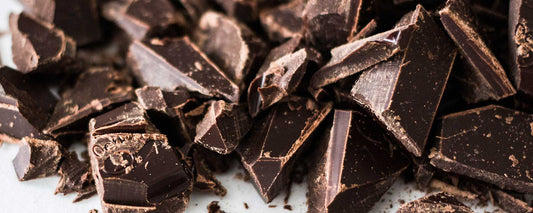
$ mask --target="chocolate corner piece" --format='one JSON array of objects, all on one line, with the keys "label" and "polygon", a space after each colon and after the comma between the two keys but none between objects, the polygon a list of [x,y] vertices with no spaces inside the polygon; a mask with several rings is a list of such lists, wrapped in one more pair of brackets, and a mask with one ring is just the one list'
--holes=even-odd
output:
[{"label": "chocolate corner piece", "polygon": [[248,23],[255,21],[258,17],[257,16],[259,10],[259,6],[257,1],[237,0],[214,0],[214,2],[218,4],[225,12],[227,14],[243,22]]},{"label": "chocolate corner piece", "polygon": [[500,207],[504,210],[508,212],[529,212],[527,213],[533,212],[533,207],[529,206],[526,202],[515,197],[508,193],[501,190],[496,189],[492,189],[494,190],[491,190],[491,194],[494,198],[498,206]]},{"label": "chocolate corner piece", "polygon": [[130,102],[116,108],[110,111],[98,116],[91,120],[90,129],[91,134],[100,135],[100,134],[117,133],[135,133],[158,132],[150,121],[145,111],[139,103],[135,102]]},{"label": "chocolate corner piece", "polygon": [[309,99],[292,96],[281,102],[278,103],[274,106],[262,117],[255,122],[252,129],[236,151],[240,155],[243,166],[249,173],[257,190],[266,202],[270,202],[276,195],[286,187],[289,181],[289,176],[295,161],[303,151],[307,148],[310,143],[310,136],[329,113],[332,108],[332,103],[327,103],[321,106]]},{"label": "chocolate corner piece", "polygon": [[320,141],[320,143],[314,153],[313,166],[310,170],[308,180],[309,193],[308,212],[348,212],[355,210],[363,212],[368,211],[392,185],[402,172],[408,168],[410,161],[393,142],[382,127],[370,116],[358,111],[335,110],[332,122]]},{"label": "chocolate corner piece", "polygon": [[405,50],[398,53],[388,60],[380,63],[363,72],[352,88],[351,93],[354,99],[371,112],[374,116],[378,118],[392,135],[403,144],[405,148],[416,156],[421,156],[449,76],[457,53],[452,42],[422,6],[418,5],[416,10],[404,17],[398,26],[414,26],[415,30],[411,35]]},{"label": "chocolate corner piece", "polygon": [[61,151],[62,147],[58,142],[51,140],[42,140],[28,137],[24,137],[20,142],[19,150],[13,161],[14,168],[18,178],[21,181],[29,180],[49,176],[56,174],[58,167],[63,156]]},{"label": "chocolate corner piece", "polygon": [[55,193],[69,194],[70,193],[77,192],[79,197],[75,198],[74,202],[87,198],[96,193],[96,190],[94,186],[94,181],[93,177],[91,173],[90,166],[88,162],[83,162],[78,159],[77,153],[72,152],[67,154],[66,154],[64,158],[59,167],[58,173],[60,176],[60,180],[56,188]]},{"label": "chocolate corner piece", "polygon": [[287,3],[267,10],[261,11],[260,16],[260,20],[263,27],[267,32],[270,40],[276,41],[280,41],[280,42],[293,37],[296,35],[302,34],[304,24],[303,21],[302,16],[306,5],[306,1],[302,0],[292,0]]},{"label": "chocolate corner piece", "polygon": [[241,105],[233,104],[220,100],[218,101],[211,101],[204,117],[197,125],[196,130],[196,134],[194,142],[203,146],[208,149],[221,154],[228,154],[235,150],[241,140],[249,130],[251,125],[251,121],[245,108]]},{"label": "chocolate corner piece", "polygon": [[509,17],[508,19],[509,23],[509,47],[511,59],[511,74],[513,77],[514,82],[517,89],[531,95],[533,92],[533,85],[529,83],[531,78],[533,78],[530,73],[533,73],[533,68],[532,64],[533,60],[532,53],[533,55],[533,47],[532,49],[533,42],[530,38],[530,34],[533,33],[533,17],[530,15],[533,11],[533,2],[525,0],[510,0]]},{"label": "chocolate corner piece", "polygon": [[412,202],[407,203],[401,206],[397,213],[412,213],[435,212],[472,213],[473,211],[454,197],[448,194],[444,193],[438,193],[438,194],[427,196],[419,199]]},{"label": "chocolate corner piece", "polygon": [[533,193],[533,176],[532,171],[533,159],[529,156],[533,156],[533,134],[531,134],[533,126],[533,115],[494,105],[473,109],[444,116],[438,138],[437,149],[430,154],[431,164],[440,169],[494,184],[503,189],[513,190],[524,193]]},{"label": "chocolate corner piece", "polygon": [[467,4],[462,0],[447,0],[446,7],[439,11],[441,21],[444,27],[466,60],[469,67],[458,75],[464,82],[463,96],[465,96],[465,101],[473,103],[489,100],[499,100],[515,94],[517,92],[508,78],[504,69],[496,57],[482,39],[475,26],[475,17]]},{"label": "chocolate corner piece", "polygon": [[58,72],[58,70],[69,70],[64,66],[72,65],[76,51],[76,43],[61,30],[32,16],[22,12],[23,13],[10,15],[10,29],[12,33],[12,44],[13,60],[19,71],[24,73],[37,72]]},{"label": "chocolate corner piece", "polygon": [[[233,82],[211,61],[207,57],[204,53],[186,37],[185,38],[163,39],[165,40],[154,39],[147,41],[137,41],[133,42],[129,49],[128,58],[129,63],[139,81],[144,85],[153,86],[157,86],[164,90],[174,90],[179,87],[211,97],[215,96],[233,102],[237,102],[240,94],[238,85]],[[154,66],[158,69],[157,75],[153,72]]]}]

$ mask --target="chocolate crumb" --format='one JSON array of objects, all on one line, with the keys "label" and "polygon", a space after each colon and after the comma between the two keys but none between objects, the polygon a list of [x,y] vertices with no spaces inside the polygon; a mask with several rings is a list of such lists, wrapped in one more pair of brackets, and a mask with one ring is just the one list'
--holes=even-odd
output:
[{"label": "chocolate crumb", "polygon": [[283,208],[287,210],[292,211],[292,206],[290,205],[284,205],[284,207]]}]

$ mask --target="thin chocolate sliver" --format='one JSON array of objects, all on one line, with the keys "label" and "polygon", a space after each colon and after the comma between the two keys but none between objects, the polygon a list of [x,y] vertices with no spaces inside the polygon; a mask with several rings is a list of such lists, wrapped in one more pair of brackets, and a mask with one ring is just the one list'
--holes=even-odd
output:
[{"label": "thin chocolate sliver", "polygon": [[436,212],[464,213],[474,213],[471,209],[459,201],[454,197],[448,194],[444,193],[437,194],[424,197],[412,202],[407,203],[401,206],[397,213],[413,213]]},{"label": "thin chocolate sliver", "polygon": [[511,65],[511,74],[517,89],[531,95],[533,92],[533,86],[530,82],[533,77],[531,73],[533,73],[533,42],[530,35],[533,33],[533,8],[533,2],[525,0],[510,0],[509,17],[508,19],[509,23],[509,30],[508,34],[509,38],[509,46]]},{"label": "thin chocolate sliver", "polygon": [[152,132],[156,130],[149,130],[154,128],[144,110],[140,104],[136,102],[131,102],[126,104],[125,104],[99,116],[94,119],[94,124],[90,125],[95,129],[91,130],[92,134],[101,134],[116,133],[120,132],[125,133],[133,133]]},{"label": "thin chocolate sliver", "polygon": [[18,178],[21,181],[29,180],[49,176],[56,174],[58,168],[63,155],[61,150],[62,146],[58,142],[51,140],[43,140],[27,137],[26,137],[21,140],[19,150],[13,161],[14,168]]}]

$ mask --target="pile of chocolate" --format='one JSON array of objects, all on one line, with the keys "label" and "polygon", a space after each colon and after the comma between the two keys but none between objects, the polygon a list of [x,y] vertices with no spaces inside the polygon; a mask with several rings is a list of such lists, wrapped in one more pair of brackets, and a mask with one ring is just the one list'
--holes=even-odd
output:
[{"label": "pile of chocolate", "polygon": [[[2,141],[20,144],[20,149],[13,163],[20,181],[58,174],[61,178],[55,193],[77,193],[76,202],[98,193],[104,212],[182,212],[186,210],[192,190],[208,191],[224,197],[226,190],[213,173],[226,171],[232,159],[239,159],[264,202],[269,202],[288,186],[300,169],[308,174],[308,212],[367,212],[401,175],[424,189],[437,189],[445,192],[402,205],[399,212],[469,212],[473,211],[456,199],[490,201],[510,212],[533,212],[528,195],[533,193],[533,85],[533,1],[437,0],[20,0],[26,10],[10,16],[13,58],[17,68],[0,67],[0,131]],[[69,147],[75,143],[87,144],[81,159]]]}]

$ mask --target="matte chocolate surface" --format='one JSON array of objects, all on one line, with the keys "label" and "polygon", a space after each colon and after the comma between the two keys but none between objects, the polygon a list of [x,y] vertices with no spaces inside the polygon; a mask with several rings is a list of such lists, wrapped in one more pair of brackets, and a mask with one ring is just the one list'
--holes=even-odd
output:
[{"label": "matte chocolate surface", "polygon": [[468,102],[476,102],[488,100],[498,100],[515,94],[516,92],[513,86],[509,80],[503,67],[481,37],[475,25],[476,21],[467,4],[462,0],[448,0],[445,8],[439,11],[441,21],[449,35],[454,41],[468,63],[469,67],[465,72],[460,75],[465,85],[463,93]]},{"label": "matte chocolate surface", "polygon": [[509,48],[512,62],[511,65],[511,72],[516,87],[519,90],[529,94],[533,94],[533,85],[529,83],[533,72],[533,42],[530,37],[533,32],[533,2],[526,0],[510,0],[509,17]]},{"label": "matte chocolate surface", "polygon": [[532,158],[533,154],[532,141],[533,115],[494,105],[488,106],[448,115],[442,118],[442,127],[439,134],[439,140],[436,151],[430,155],[432,164],[436,167],[448,172],[452,172],[491,183],[505,189],[526,193],[533,193]]},{"label": "matte chocolate surface", "polygon": [[404,204],[396,213],[414,213],[435,212],[458,213],[473,213],[473,211],[462,203],[452,196],[445,193],[441,193],[433,195],[427,196],[412,202]]},{"label": "matte chocolate surface", "polygon": [[151,86],[157,86],[167,90],[173,90],[179,87],[205,95],[219,97],[234,102],[238,101],[239,91],[238,86],[233,82],[199,50],[200,49],[190,42],[188,38],[181,38],[179,39],[169,39],[163,40],[153,39],[149,41],[135,41],[130,47],[128,57],[130,64],[136,75],[141,83]]},{"label": "matte chocolate surface", "polygon": [[294,162],[310,143],[309,138],[332,108],[332,104],[318,105],[309,99],[297,97],[290,97],[285,101],[277,104],[266,114],[260,119],[256,120],[252,129],[237,151],[240,156],[244,167],[249,173],[258,191],[265,201],[269,202],[287,186],[289,178]]},{"label": "matte chocolate surface", "polygon": [[451,71],[457,51],[453,48],[453,43],[431,18],[429,14],[422,6],[418,5],[416,10],[403,18],[398,25],[402,27],[404,23],[417,28],[412,34],[406,49],[402,53],[363,72],[352,88],[351,94],[355,100],[374,114],[405,148],[416,156],[421,156],[447,81]]},{"label": "matte chocolate surface", "polygon": [[64,159],[63,159],[59,168],[58,173],[61,177],[55,192],[56,194],[59,193],[68,194],[74,192],[78,193],[78,195],[74,201],[75,202],[88,198],[96,194],[96,188],[94,184],[94,180],[91,173],[90,164],[87,162],[83,162],[79,160],[77,155],[74,151],[70,153],[65,155]]},{"label": "matte chocolate surface", "polygon": [[323,136],[316,155],[316,161],[310,169],[308,180],[309,193],[308,212],[349,212],[355,210],[365,212],[371,209],[372,207],[388,189],[396,179],[409,165],[409,159],[397,148],[382,127],[368,115],[356,111],[334,110],[333,123]]},{"label": "matte chocolate surface", "polygon": [[63,156],[61,151],[62,147],[58,142],[51,140],[43,140],[27,137],[26,137],[21,140],[19,150],[13,161],[14,168],[18,178],[21,181],[29,180],[49,176],[56,174],[58,167]]},{"label": "matte chocolate surface", "polygon": [[12,43],[13,61],[20,72],[27,73],[34,71],[61,72],[68,69],[59,66],[68,66],[68,63],[73,63],[72,61],[76,52],[76,43],[61,30],[50,24],[44,22],[23,12],[19,14],[12,14],[10,17],[10,29],[12,33]]},{"label": "matte chocolate surface", "polygon": [[224,101],[211,101],[204,117],[197,125],[194,142],[203,146],[208,149],[221,154],[228,154],[235,150],[243,137],[244,137],[251,127],[252,122],[246,110],[246,108],[241,105],[227,103]]},{"label": "matte chocolate surface", "polygon": [[307,0],[292,0],[287,3],[270,9],[265,10],[260,13],[260,20],[263,27],[267,32],[270,40],[279,41],[283,41],[292,37],[303,34],[303,12],[305,8]]}]

